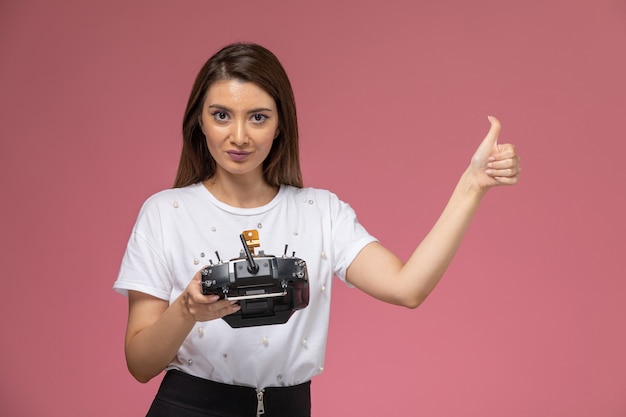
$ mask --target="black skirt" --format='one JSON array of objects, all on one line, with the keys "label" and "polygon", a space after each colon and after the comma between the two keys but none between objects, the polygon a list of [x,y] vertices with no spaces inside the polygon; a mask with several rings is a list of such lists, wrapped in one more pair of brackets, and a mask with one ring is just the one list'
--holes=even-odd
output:
[{"label": "black skirt", "polygon": [[299,385],[287,387],[268,387],[261,391],[248,387],[218,383],[194,376],[175,370],[171,370],[166,373],[153,403],[146,417],[301,417],[310,417],[311,408],[310,381]]}]

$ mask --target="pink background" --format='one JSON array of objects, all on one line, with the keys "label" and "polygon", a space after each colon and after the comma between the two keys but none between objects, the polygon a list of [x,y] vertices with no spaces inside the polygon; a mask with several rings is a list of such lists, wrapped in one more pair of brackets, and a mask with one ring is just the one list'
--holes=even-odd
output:
[{"label": "pink background", "polygon": [[503,122],[502,140],[515,143],[523,158],[524,175],[519,187],[495,190],[488,195],[445,279],[420,309],[413,311],[381,304],[336,282],[326,371],[313,382],[314,416],[418,415],[423,416],[626,416],[626,327],[624,137],[626,106],[626,3],[621,0],[556,1],[447,0],[439,1],[219,1],[1,1],[0,8],[1,267],[1,344],[0,413],[5,416],[143,416],[158,386],[158,380],[142,386],[128,375],[122,354],[127,300],[110,289],[139,207],[147,196],[172,184],[180,150],[180,122],[191,84],[202,63],[222,45],[238,40],[259,42],[277,53],[291,76],[299,108],[305,184],[333,190],[356,209],[367,228],[404,259],[434,222],[473,151],[488,129],[487,114],[497,115]]}]

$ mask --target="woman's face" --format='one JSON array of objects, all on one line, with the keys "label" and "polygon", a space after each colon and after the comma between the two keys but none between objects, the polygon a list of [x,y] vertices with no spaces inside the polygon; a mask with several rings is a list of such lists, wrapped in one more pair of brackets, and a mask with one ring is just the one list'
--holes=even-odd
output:
[{"label": "woman's face", "polygon": [[215,82],[210,86],[205,98],[200,119],[201,128],[206,138],[208,149],[217,164],[217,175],[256,176],[263,177],[263,162],[269,154],[274,140],[278,133],[279,115],[273,98],[262,89],[254,83],[235,80],[221,80]]}]

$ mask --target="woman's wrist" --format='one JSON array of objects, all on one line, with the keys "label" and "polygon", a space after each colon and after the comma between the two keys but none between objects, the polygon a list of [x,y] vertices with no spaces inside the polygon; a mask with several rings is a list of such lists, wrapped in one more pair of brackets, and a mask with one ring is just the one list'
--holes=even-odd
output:
[{"label": "woman's wrist", "polygon": [[178,316],[180,316],[185,323],[191,323],[195,324],[196,321],[189,307],[189,300],[190,294],[185,290],[174,302],[171,306],[176,310]]},{"label": "woman's wrist", "polygon": [[476,169],[471,166],[469,166],[464,172],[461,176],[458,186],[463,192],[467,197],[479,200],[481,200],[489,189],[489,187],[484,185],[479,181]]}]

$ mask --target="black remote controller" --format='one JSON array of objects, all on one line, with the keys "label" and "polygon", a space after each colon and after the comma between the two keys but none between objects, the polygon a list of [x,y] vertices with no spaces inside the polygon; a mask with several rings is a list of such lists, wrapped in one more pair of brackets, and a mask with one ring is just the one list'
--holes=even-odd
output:
[{"label": "black remote controller", "polygon": [[236,300],[242,308],[237,312],[222,318],[233,328],[280,324],[286,323],[295,311],[308,307],[309,297],[308,272],[305,261],[292,255],[287,255],[287,245],[282,258],[271,255],[265,255],[263,251],[259,251],[259,255],[253,255],[248,246],[245,236],[241,233],[240,237],[244,248],[239,258],[234,258],[227,262],[221,262],[217,253],[219,263],[210,265],[201,271],[202,293],[206,295],[213,294],[219,295],[221,299]]}]

